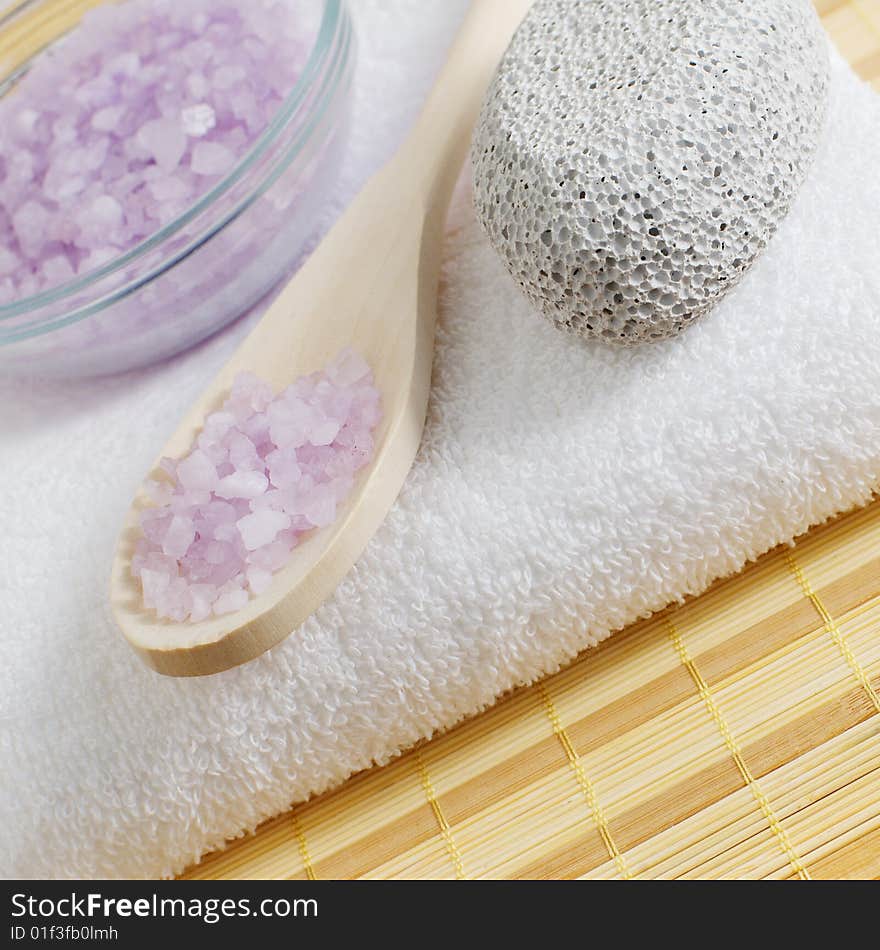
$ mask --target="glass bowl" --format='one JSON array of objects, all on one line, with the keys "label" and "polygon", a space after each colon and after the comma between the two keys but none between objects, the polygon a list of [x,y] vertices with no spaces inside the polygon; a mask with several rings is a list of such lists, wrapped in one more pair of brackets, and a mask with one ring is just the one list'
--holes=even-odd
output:
[{"label": "glass bowl", "polygon": [[[238,317],[264,296],[290,268],[314,231],[318,210],[335,178],[345,130],[353,61],[353,33],[344,0],[307,0],[306,43],[314,37],[304,70],[267,128],[233,170],[185,212],[126,253],[55,288],[0,306],[0,373],[63,377],[111,374],[155,362],[190,347]],[[65,35],[96,0],[19,0],[5,15],[0,7],[0,94],[14,94],[15,81],[42,50]]]}]

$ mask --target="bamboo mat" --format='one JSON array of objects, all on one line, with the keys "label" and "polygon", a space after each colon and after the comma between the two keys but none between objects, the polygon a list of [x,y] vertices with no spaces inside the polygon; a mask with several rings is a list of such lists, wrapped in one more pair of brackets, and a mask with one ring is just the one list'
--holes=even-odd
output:
[{"label": "bamboo mat", "polygon": [[0,76],[5,78],[11,74],[15,75],[17,70],[35,55],[74,27],[88,10],[101,4],[104,0],[0,0]]},{"label": "bamboo mat", "polygon": [[[341,788],[280,816],[188,871],[187,878],[806,878],[880,877],[880,498],[871,505],[807,534],[794,547],[776,550],[700,597],[617,634],[558,674],[516,692],[490,710],[386,766],[357,775]],[[816,4],[841,52],[880,90],[880,0],[821,0]]]}]

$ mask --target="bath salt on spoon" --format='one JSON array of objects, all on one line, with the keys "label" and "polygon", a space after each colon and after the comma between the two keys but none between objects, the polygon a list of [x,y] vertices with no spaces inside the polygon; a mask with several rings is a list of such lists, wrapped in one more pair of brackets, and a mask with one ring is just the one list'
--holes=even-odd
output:
[{"label": "bath salt on spoon", "polygon": [[[529,7],[529,0],[478,0],[472,6],[415,128],[391,162],[370,181],[178,426],[132,504],[118,544],[111,573],[111,605],[122,634],[145,661],[159,672],[179,676],[215,673],[252,659],[290,635],[332,594],[383,521],[409,471],[420,442],[430,387],[437,291],[445,215],[486,87],[515,29]],[[303,377],[323,383],[322,370],[331,382],[322,418],[308,418],[299,399],[288,401],[289,386],[298,394]],[[347,441],[352,431],[363,433],[373,419],[372,456],[359,458]],[[372,372],[372,384],[362,383],[360,361],[332,359],[348,347],[360,356]],[[222,155],[200,153],[199,160],[218,168]],[[306,477],[314,480],[307,497],[297,494]],[[374,421],[379,399],[382,416]]]},{"label": "bath salt on spoon", "polygon": [[251,597],[264,593],[303,536],[335,521],[337,506],[346,499],[356,474],[373,456],[373,431],[381,416],[380,399],[367,364],[355,352],[345,351],[325,370],[302,378],[278,395],[252,374],[240,373],[220,411],[210,414],[191,452],[181,460],[164,459],[162,464],[167,480],[150,482],[146,490],[156,504],[141,511],[140,522],[143,538],[137,542],[130,570],[141,583],[144,607],[169,620],[196,622],[242,609]]}]

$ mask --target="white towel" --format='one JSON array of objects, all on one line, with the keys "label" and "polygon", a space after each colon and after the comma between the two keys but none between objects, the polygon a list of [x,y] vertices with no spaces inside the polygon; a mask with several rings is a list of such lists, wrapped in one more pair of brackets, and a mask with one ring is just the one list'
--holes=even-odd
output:
[{"label": "white towel", "polygon": [[[117,529],[137,483],[183,410],[243,335],[242,325],[168,365],[98,384],[0,384],[4,408],[0,431],[0,622],[4,651],[0,684],[0,868],[7,876],[166,876],[258,822],[486,706],[503,691],[547,673],[614,630],[741,567],[750,557],[867,498],[880,481],[880,176],[880,101],[836,61],[830,123],[813,173],[775,240],[745,280],[716,311],[676,340],[637,350],[612,350],[567,339],[530,312],[478,230],[465,196],[452,215],[429,422],[419,457],[396,507],[333,598],[283,644],[244,667],[205,679],[165,679],[144,668],[115,631],[106,602],[107,576]],[[343,197],[401,133],[427,86],[465,4],[357,0],[352,6],[360,29],[359,113]]]}]

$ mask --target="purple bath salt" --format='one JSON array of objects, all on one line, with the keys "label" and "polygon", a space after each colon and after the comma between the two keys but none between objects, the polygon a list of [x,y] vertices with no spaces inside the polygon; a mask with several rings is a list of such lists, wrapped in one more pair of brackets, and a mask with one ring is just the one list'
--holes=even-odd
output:
[{"label": "purple bath salt", "polygon": [[239,374],[222,409],[209,415],[192,451],[182,460],[163,459],[163,479],[146,484],[154,504],[141,513],[142,532],[132,563],[132,573],[141,580],[144,606],[165,619],[199,621],[243,608],[251,596],[263,593],[304,534],[334,522],[338,506],[351,491],[355,475],[373,456],[373,432],[381,417],[380,397],[367,362],[351,350],[345,350],[323,371],[299,379],[278,395],[254,374]]},{"label": "purple bath salt", "polygon": [[45,290],[91,270],[133,248],[183,212],[234,168],[268,125],[303,70],[310,46],[301,29],[302,12],[292,0],[128,0],[90,10],[71,34],[39,56],[16,86],[0,100],[0,306]]}]

